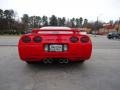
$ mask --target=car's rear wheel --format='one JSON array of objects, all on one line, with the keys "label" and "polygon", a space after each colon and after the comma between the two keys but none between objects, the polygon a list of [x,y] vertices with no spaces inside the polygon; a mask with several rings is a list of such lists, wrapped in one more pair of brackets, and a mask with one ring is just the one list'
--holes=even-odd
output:
[{"label": "car's rear wheel", "polygon": [[84,60],[79,60],[81,61],[76,61],[76,63],[78,63],[82,64],[86,61]]},{"label": "car's rear wheel", "polygon": [[34,64],[35,62],[30,61],[26,61],[27,64]]},{"label": "car's rear wheel", "polygon": [[112,39],[113,37],[110,35],[107,36],[108,39]]}]

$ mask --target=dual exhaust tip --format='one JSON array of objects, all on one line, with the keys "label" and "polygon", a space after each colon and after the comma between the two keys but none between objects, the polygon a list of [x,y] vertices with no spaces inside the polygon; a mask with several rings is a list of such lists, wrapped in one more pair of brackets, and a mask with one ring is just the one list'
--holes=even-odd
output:
[{"label": "dual exhaust tip", "polygon": [[[43,63],[47,64],[48,63],[53,63],[54,60],[50,58],[46,58],[48,59],[44,59],[43,62]],[[60,62],[58,63],[65,64],[66,64],[70,61],[67,59],[60,59],[56,61]]]}]

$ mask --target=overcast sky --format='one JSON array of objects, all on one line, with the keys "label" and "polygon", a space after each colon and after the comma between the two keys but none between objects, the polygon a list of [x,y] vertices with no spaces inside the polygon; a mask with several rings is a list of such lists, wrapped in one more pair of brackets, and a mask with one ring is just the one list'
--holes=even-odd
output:
[{"label": "overcast sky", "polygon": [[48,16],[55,15],[59,17],[70,17],[68,18],[77,17],[81,17],[86,18],[90,21],[95,21],[98,16],[99,18],[99,20],[103,21],[116,20],[120,17],[120,0],[0,0],[0,8],[4,10],[7,9],[12,9],[16,11],[19,17],[20,17],[25,13],[30,15],[37,15],[41,16],[45,15]]}]

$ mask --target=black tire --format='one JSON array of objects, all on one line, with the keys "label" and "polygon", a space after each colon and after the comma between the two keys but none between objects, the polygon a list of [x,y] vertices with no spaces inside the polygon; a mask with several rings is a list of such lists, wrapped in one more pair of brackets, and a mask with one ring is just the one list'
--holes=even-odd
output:
[{"label": "black tire", "polygon": [[113,39],[109,37],[108,37],[108,39]]},{"label": "black tire", "polygon": [[110,35],[107,36],[108,39],[112,39],[113,37]]},{"label": "black tire", "polygon": [[85,60],[81,60],[76,62],[77,63],[83,64],[85,61]]},{"label": "black tire", "polygon": [[35,62],[30,61],[26,61],[27,64],[35,64]]}]

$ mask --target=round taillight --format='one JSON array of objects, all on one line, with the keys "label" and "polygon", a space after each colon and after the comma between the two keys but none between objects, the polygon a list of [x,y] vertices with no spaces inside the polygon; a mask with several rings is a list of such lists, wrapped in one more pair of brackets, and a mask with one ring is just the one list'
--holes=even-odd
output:
[{"label": "round taillight", "polygon": [[29,36],[25,36],[23,37],[22,38],[22,42],[27,43],[31,42],[31,38]]},{"label": "round taillight", "polygon": [[89,37],[85,36],[84,36],[80,38],[80,41],[83,43],[87,43],[89,41]]},{"label": "round taillight", "polygon": [[42,38],[39,36],[35,36],[33,39],[34,42],[38,43],[42,41]]},{"label": "round taillight", "polygon": [[78,42],[79,38],[74,36],[70,38],[70,40],[73,44],[74,43]]}]

